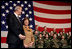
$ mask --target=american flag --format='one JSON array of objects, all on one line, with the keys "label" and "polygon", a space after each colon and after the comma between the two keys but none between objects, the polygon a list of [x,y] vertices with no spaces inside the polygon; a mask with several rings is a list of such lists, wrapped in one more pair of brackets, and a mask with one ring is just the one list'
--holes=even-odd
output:
[{"label": "american flag", "polygon": [[21,21],[25,18],[23,17],[29,17],[30,23],[29,25],[34,31],[35,27],[34,17],[33,6],[33,2],[31,1],[2,1],[1,6],[1,47],[8,47],[4,45],[6,45],[6,39],[8,31],[8,27],[6,21],[6,17],[8,14],[9,13],[13,13],[15,6],[19,5],[23,8],[22,13],[23,14],[19,17]]},{"label": "american flag", "polygon": [[69,3],[64,2],[50,1],[34,1],[33,4],[34,11],[35,25],[41,26],[38,28],[38,30],[43,31],[43,27],[46,26],[48,31],[49,32],[53,30],[55,27],[56,29],[57,34],[60,30],[61,31],[64,27],[65,31],[66,32],[71,31],[71,4]]},{"label": "american flag", "polygon": [[8,31],[8,29],[7,31],[8,27],[6,23],[6,17],[8,13],[13,13],[14,7],[18,5],[22,6],[23,9],[22,14],[20,17],[21,22],[24,18],[25,17],[29,17],[30,22],[29,26],[34,30],[35,30],[35,26],[39,25],[37,26],[39,26],[38,30],[41,31],[43,31],[43,27],[46,26],[49,33],[52,29],[53,31],[53,28],[56,28],[57,33],[64,28],[65,30],[65,32],[71,31],[71,5],[72,4],[63,2],[49,1],[2,1],[1,4],[1,48],[8,48],[8,45],[6,43],[6,39]]}]

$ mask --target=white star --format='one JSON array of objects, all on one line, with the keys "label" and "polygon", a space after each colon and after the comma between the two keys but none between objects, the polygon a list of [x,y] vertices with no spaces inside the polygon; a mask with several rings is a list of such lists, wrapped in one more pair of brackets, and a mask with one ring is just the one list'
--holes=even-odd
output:
[{"label": "white star", "polygon": [[29,11],[29,14],[32,14],[32,11]]},{"label": "white star", "polygon": [[32,21],[32,18],[29,18],[30,21]]},{"label": "white star", "polygon": [[9,13],[9,10],[6,10],[6,13]]},{"label": "white star", "polygon": [[5,24],[4,20],[3,22],[2,20],[2,24]]},{"label": "white star", "polygon": [[5,7],[5,6],[1,6],[3,10]]},{"label": "white star", "polygon": [[16,6],[15,2],[13,5],[14,6]]},{"label": "white star", "polygon": [[21,19],[24,20],[24,18]]},{"label": "white star", "polygon": [[24,1],[25,4],[27,4],[27,1]]},{"label": "white star", "polygon": [[23,12],[22,10],[22,14],[25,14],[24,10]]},{"label": "white star", "polygon": [[25,8],[25,10],[28,10],[28,8]]},{"label": "white star", "polygon": [[26,18],[27,17],[30,15],[26,14]]},{"label": "white star", "polygon": [[8,3],[6,1],[5,5],[8,6]]},{"label": "white star", "polygon": [[20,3],[20,1],[17,1],[17,3]]},{"label": "white star", "polygon": [[12,1],[9,2],[12,3]]},{"label": "white star", "polygon": [[21,4],[21,8],[22,7],[25,5]]},{"label": "white star", "polygon": [[31,7],[30,3],[28,6],[29,7]]},{"label": "white star", "polygon": [[18,16],[21,17],[21,15]]},{"label": "white star", "polygon": [[34,25],[30,25],[31,29],[33,26]]},{"label": "white star", "polygon": [[8,7],[11,9],[12,11],[12,7]]},{"label": "white star", "polygon": [[5,27],[8,29],[8,26]]},{"label": "white star", "polygon": [[4,12],[2,15],[3,16],[5,16]]}]

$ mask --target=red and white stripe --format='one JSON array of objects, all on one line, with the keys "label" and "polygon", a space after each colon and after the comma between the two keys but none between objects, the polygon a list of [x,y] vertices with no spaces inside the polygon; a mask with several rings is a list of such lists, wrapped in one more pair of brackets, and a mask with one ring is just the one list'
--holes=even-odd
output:
[{"label": "red and white stripe", "polygon": [[1,31],[1,48],[8,48],[8,44],[6,44],[6,40],[8,32],[9,31]]},{"label": "red and white stripe", "polygon": [[71,5],[72,4],[63,2],[49,1],[33,1],[34,17],[35,17],[35,25],[38,25],[39,26],[38,30],[39,28],[39,31],[43,31],[43,27],[46,26],[48,31],[51,32],[49,31],[53,30],[53,28],[57,28],[56,31],[58,32],[64,28],[65,30],[65,32],[70,31],[71,31]]}]

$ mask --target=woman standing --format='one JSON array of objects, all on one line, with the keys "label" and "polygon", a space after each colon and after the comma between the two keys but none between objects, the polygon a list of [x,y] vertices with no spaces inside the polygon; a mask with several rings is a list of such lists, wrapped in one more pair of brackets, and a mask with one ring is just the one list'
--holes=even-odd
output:
[{"label": "woman standing", "polygon": [[26,37],[24,41],[23,39],[23,44],[25,48],[30,48],[31,46],[31,49],[34,44],[34,38],[33,34],[32,29],[30,29],[29,25],[28,27],[29,23],[29,18],[25,17],[27,18],[24,18],[24,23],[23,28],[25,32]]}]

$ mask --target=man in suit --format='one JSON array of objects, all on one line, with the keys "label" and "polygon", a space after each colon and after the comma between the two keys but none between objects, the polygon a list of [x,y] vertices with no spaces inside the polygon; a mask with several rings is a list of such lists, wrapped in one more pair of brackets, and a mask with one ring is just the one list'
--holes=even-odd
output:
[{"label": "man in suit", "polygon": [[12,13],[8,14],[6,19],[8,26],[8,31],[7,40],[8,48],[22,48],[23,44],[24,43],[22,43],[25,38],[24,29],[23,31],[23,26],[19,18],[19,16],[20,16],[22,11],[22,7],[20,6],[16,6],[14,10],[14,11],[13,15]]}]

